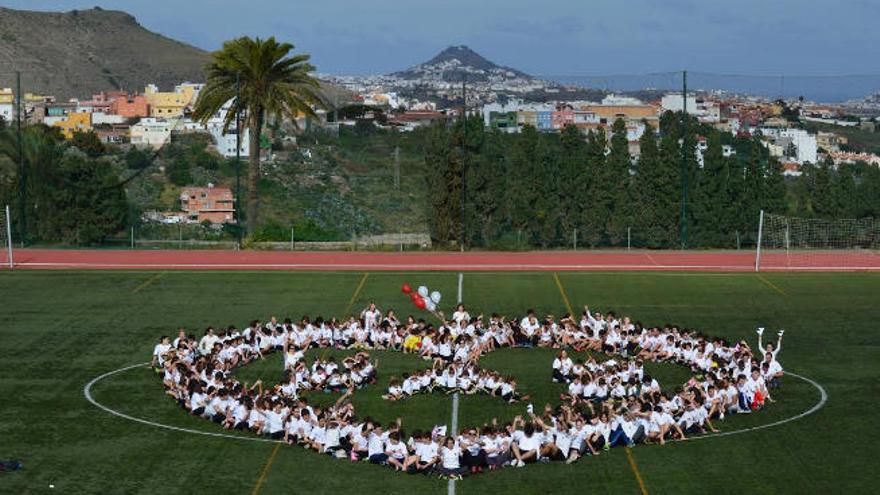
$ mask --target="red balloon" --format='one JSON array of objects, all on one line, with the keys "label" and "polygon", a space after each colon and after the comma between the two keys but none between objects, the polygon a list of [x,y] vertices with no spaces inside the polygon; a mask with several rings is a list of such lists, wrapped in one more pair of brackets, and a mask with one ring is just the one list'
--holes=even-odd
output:
[{"label": "red balloon", "polygon": [[403,293],[409,295],[412,291],[410,284],[404,283],[401,289]]},{"label": "red balloon", "polygon": [[424,299],[420,297],[414,301],[415,305],[418,309],[425,309],[426,307],[426,303]]},{"label": "red balloon", "polygon": [[421,297],[417,292],[413,292],[409,295],[413,302],[414,302],[419,299],[421,299]]}]

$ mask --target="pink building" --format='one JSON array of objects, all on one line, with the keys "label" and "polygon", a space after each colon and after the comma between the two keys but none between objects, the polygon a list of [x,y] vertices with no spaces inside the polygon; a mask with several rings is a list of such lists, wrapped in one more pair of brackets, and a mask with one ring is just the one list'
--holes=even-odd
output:
[{"label": "pink building", "polygon": [[209,183],[209,187],[187,187],[183,188],[180,198],[183,211],[189,221],[196,221],[200,223],[206,221],[213,223],[234,223],[234,198],[230,189],[223,187],[215,187]]},{"label": "pink building", "polygon": [[562,129],[567,125],[575,123],[575,113],[573,108],[568,105],[559,105],[551,114],[551,124],[553,129]]},{"label": "pink building", "polygon": [[83,111],[91,113],[103,112],[104,113],[109,113],[113,101],[119,96],[119,92],[101,92],[103,93],[93,94],[91,99],[78,102],[78,107]]}]

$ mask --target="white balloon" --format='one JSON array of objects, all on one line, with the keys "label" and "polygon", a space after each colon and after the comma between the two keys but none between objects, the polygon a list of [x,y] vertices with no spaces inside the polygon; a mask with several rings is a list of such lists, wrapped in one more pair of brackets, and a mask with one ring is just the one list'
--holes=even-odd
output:
[{"label": "white balloon", "polygon": [[417,291],[423,298],[427,298],[429,295],[429,289],[425,286],[422,286],[418,287]]},{"label": "white balloon", "polygon": [[439,304],[440,301],[442,296],[440,292],[438,291],[434,291],[430,294],[430,298],[435,304]]},{"label": "white balloon", "polygon": [[436,310],[436,305],[432,300],[428,299],[425,300],[427,310],[432,312]]}]

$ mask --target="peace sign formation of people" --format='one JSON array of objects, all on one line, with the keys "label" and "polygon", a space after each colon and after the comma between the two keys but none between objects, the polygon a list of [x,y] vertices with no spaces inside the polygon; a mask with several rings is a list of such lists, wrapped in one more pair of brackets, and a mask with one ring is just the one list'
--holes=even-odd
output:
[{"label": "peace sign formation of people", "polygon": [[[437,326],[411,316],[400,322],[392,309],[383,313],[372,303],[358,315],[342,320],[304,317],[299,321],[271,319],[265,323],[255,320],[242,331],[233,326],[218,331],[209,327],[198,340],[181,329],[173,341],[165,335],[154,348],[152,366],[162,375],[166,393],[193,415],[212,420],[227,429],[246,430],[343,459],[389,466],[396,470],[454,478],[500,468],[555,460],[572,463],[584,456],[599,455],[613,447],[687,439],[689,435],[718,432],[715,423],[734,413],[747,414],[764,408],[784,373],[778,359],[784,331],[779,330],[777,344],[762,345],[764,328],[758,328],[758,347],[753,350],[744,340],[733,343],[672,325],[650,328],[626,316],[591,311],[586,305],[579,321],[569,314],[557,320],[550,314],[539,320],[533,309],[520,319],[509,320],[499,314],[471,316],[461,303],[448,319],[440,310],[432,313],[441,321]],[[568,385],[557,406],[547,404],[538,412],[528,403],[525,414],[503,423],[494,418],[489,424],[449,432],[444,424],[425,431],[405,432],[400,418],[385,426],[370,417],[358,417],[350,399],[355,390],[375,383],[380,362],[371,360],[368,349],[410,352],[432,362],[431,368],[392,378],[384,399],[395,402],[420,393],[484,393],[512,403],[530,399],[518,393],[516,378],[478,367],[480,357],[500,347],[540,347],[559,349],[548,374],[551,380]],[[277,350],[284,353],[284,379],[273,387],[238,382],[232,371]],[[662,391],[658,382],[644,368],[645,361],[677,363],[689,367],[694,376],[673,392]],[[314,347],[358,350],[338,364],[333,357],[306,362],[305,351]],[[307,391],[343,392],[337,401],[328,407],[310,406],[303,394]],[[586,353],[586,358],[572,359],[567,350]]]}]

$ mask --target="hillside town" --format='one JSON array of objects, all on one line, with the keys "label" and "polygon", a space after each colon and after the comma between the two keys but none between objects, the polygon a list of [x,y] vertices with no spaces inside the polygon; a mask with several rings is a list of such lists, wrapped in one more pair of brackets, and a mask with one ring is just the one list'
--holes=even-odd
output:
[{"label": "hillside town", "polygon": [[[804,163],[816,164],[829,159],[836,165],[863,162],[880,167],[880,155],[853,148],[844,132],[805,129],[803,123],[820,124],[824,130],[852,128],[875,133],[877,122],[870,97],[858,104],[860,116],[853,116],[854,104],[821,104],[799,99],[786,101],[717,91],[674,92],[657,93],[657,98],[646,99],[630,94],[607,93],[596,101],[545,98],[561,87],[509,68],[496,66],[463,47],[451,47],[430,61],[399,73],[376,76],[321,76],[348,91],[344,101],[328,101],[324,108],[315,108],[316,120],[299,117],[296,128],[338,132],[340,126],[366,125],[405,133],[423,126],[455,120],[465,108],[469,116],[480,116],[486,128],[505,133],[519,133],[526,125],[548,134],[573,125],[585,135],[622,119],[626,127],[631,161],[639,161],[639,140],[645,132],[658,132],[661,114],[685,110],[701,122],[733,136],[758,136],[770,154],[782,163],[785,176],[799,176]],[[173,135],[199,133],[210,135],[216,153],[225,158],[249,155],[249,131],[244,128],[236,150],[236,129],[224,129],[229,102],[205,123],[192,119],[192,111],[203,83],[182,82],[169,89],[148,83],[140,92],[108,91],[60,102],[53,96],[25,92],[21,97],[23,125],[39,123],[56,128],[69,140],[77,133],[93,132],[106,144],[156,150],[170,142]],[[234,223],[233,195],[228,188],[187,188],[180,194],[180,211],[152,215],[147,219],[169,223]],[[7,123],[16,122],[16,96],[12,88],[0,88],[0,117]],[[700,166],[707,147],[706,138],[698,136],[695,152]],[[266,139],[261,139],[261,160],[270,161],[274,158]],[[731,145],[723,145],[724,157],[736,153]],[[464,73],[470,82],[466,89],[458,81]],[[540,102],[531,97],[537,92],[544,93]],[[420,88],[420,97],[413,96],[412,88]],[[470,58],[469,64],[455,57]]]},{"label": "hillside town", "polygon": [[[73,99],[61,103],[51,96],[24,93],[22,100],[24,125],[41,123],[59,128],[65,137],[71,138],[75,132],[95,131],[103,142],[153,148],[159,148],[170,140],[172,133],[206,133],[212,136],[218,153],[225,157],[235,157],[235,127],[223,131],[228,104],[205,124],[194,121],[190,115],[202,84],[183,82],[169,91],[161,91],[153,84],[147,85],[142,93],[102,92],[85,99]],[[793,126],[792,121],[783,116],[784,111],[796,111],[797,120],[874,131],[877,123],[871,118],[849,119],[843,106],[835,105],[774,101],[764,98],[688,93],[686,110],[700,121],[732,134],[760,132],[773,156],[791,163],[815,163],[827,155],[837,163],[856,160],[878,163],[877,155],[848,151],[846,137],[832,132],[811,133]],[[681,112],[685,106],[680,92],[668,92],[658,100],[644,101],[634,97],[609,94],[599,101],[569,101],[536,103],[520,98],[510,98],[504,103],[489,103],[475,107],[469,97],[467,113],[482,115],[486,127],[516,133],[528,124],[543,132],[557,132],[567,125],[573,125],[585,133],[609,125],[619,118],[626,123],[629,139],[634,145],[648,127],[656,130],[660,115],[666,111]],[[401,98],[396,91],[353,93],[349,102],[335,102],[340,106],[359,104],[384,111],[389,120],[382,124],[369,112],[356,118],[341,119],[337,124],[353,126],[358,119],[365,119],[378,126],[404,131],[457,117],[462,107],[439,108],[433,103]],[[15,96],[12,88],[0,88],[0,117],[8,123],[15,121]],[[321,120],[310,125],[330,126],[334,125],[334,116],[323,109],[315,109]],[[243,129],[240,152],[243,157],[248,154],[248,131]],[[638,149],[633,145],[634,160]]]}]

